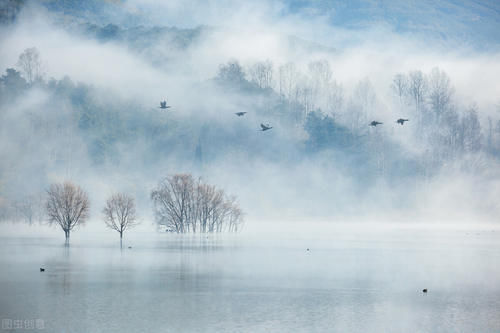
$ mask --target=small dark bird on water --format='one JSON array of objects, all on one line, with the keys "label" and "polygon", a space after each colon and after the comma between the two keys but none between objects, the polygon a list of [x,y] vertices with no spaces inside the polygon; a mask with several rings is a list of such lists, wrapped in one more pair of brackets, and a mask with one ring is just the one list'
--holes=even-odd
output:
[{"label": "small dark bird on water", "polygon": [[132,247],[130,246],[128,246],[128,249],[132,249]]},{"label": "small dark bird on water", "polygon": [[44,268],[40,268],[40,272],[44,272],[46,270]]},{"label": "small dark bird on water", "polygon": [[427,293],[429,291],[427,289],[423,289],[422,291],[423,293]]},{"label": "small dark bird on water", "polygon": [[165,101],[161,101],[160,104],[160,108],[162,109],[166,109],[171,107],[169,106],[167,106],[167,102]]},{"label": "small dark bird on water", "polygon": [[264,131],[266,131],[271,129],[274,128],[268,125],[270,124],[265,125],[263,124],[259,125],[261,126],[261,130]]},{"label": "small dark bird on water", "polygon": [[236,112],[235,114],[239,117],[243,116],[248,112]]},{"label": "small dark bird on water", "polygon": [[374,121],[373,120],[370,124],[370,126],[372,126],[376,127],[377,125],[384,124],[382,122]]},{"label": "small dark bird on water", "polygon": [[405,125],[404,124],[405,121],[409,121],[409,119],[405,119],[401,118],[396,121],[396,122],[401,125]]},{"label": "small dark bird on water", "polygon": [[308,252],[311,250],[308,248],[305,250]]}]

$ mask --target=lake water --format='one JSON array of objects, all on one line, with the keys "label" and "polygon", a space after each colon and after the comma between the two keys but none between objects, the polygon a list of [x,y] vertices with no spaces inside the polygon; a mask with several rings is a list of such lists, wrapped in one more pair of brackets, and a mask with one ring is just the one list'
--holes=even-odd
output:
[{"label": "lake water", "polygon": [[[11,235],[3,229],[0,238],[0,315],[4,327],[0,332],[28,332],[41,331],[57,333],[130,332],[500,332],[500,231],[494,227],[441,228],[385,226],[381,227],[359,225],[324,228],[316,226],[311,230],[306,225],[289,232],[249,232],[227,236],[181,236],[148,232],[130,232],[121,251],[115,233],[74,232],[70,247],[65,247],[63,233],[58,232],[40,237],[32,233]],[[422,293],[423,287],[429,290],[427,294]]]}]

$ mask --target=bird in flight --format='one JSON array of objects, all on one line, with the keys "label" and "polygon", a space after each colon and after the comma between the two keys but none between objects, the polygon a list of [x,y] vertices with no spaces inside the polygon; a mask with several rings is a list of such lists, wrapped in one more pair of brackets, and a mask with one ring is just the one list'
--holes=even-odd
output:
[{"label": "bird in flight", "polygon": [[401,118],[396,121],[396,122],[401,125],[405,125],[404,124],[405,121],[409,121],[409,119],[403,119]]},{"label": "bird in flight", "polygon": [[236,112],[235,114],[239,117],[243,116],[248,112]]},{"label": "bird in flight", "polygon": [[370,124],[370,126],[372,126],[376,127],[377,125],[384,124],[382,122],[374,121],[373,120]]},{"label": "bird in flight", "polygon": [[271,129],[274,128],[268,125],[270,124],[265,125],[261,123],[261,129],[262,131],[266,131]]},{"label": "bird in flight", "polygon": [[171,107],[172,106],[167,106],[167,102],[165,101],[161,101],[160,104],[160,108],[162,109],[166,109]]}]

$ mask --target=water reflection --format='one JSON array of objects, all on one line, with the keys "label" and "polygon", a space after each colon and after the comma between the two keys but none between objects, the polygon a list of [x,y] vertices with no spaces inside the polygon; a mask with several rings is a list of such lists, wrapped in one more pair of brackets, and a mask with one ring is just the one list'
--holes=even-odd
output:
[{"label": "water reflection", "polygon": [[[44,318],[49,332],[136,332],[141,331],[196,332],[311,332],[382,331],[386,332],[471,331],[492,332],[500,330],[500,268],[496,264],[500,256],[500,240],[496,234],[465,236],[463,232],[424,233],[396,231],[376,233],[337,233],[322,237],[275,237],[212,236],[140,235],[126,240],[121,248],[114,238],[73,238],[69,247],[62,245],[59,239],[3,238],[0,244],[0,264],[7,269],[0,271],[1,294],[0,313],[6,318]],[[428,294],[422,294],[422,287],[430,288]],[[47,268],[43,274],[37,271],[41,266]]]}]

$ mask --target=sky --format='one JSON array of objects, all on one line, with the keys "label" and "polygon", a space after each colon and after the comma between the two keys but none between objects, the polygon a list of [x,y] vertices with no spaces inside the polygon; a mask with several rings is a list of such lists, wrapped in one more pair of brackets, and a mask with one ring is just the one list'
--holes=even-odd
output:
[{"label": "sky", "polygon": [[[302,71],[306,71],[309,61],[327,59],[331,65],[334,79],[342,85],[347,104],[360,80],[368,80],[376,93],[376,114],[379,119],[389,122],[399,112],[389,89],[394,74],[418,69],[428,74],[435,66],[448,73],[455,89],[455,102],[463,108],[476,105],[483,123],[489,117],[498,117],[500,100],[498,36],[490,31],[498,25],[499,9],[495,2],[464,2],[442,1],[438,7],[432,7],[429,1],[418,2],[407,1],[392,5],[385,1],[360,1],[345,5],[341,2],[229,1],[177,1],[128,0],[114,3],[98,16],[85,14],[101,24],[108,22],[124,24],[131,14],[140,24],[190,29],[200,26],[210,27],[183,52],[171,52],[166,41],[150,51],[156,56],[168,55],[168,60],[160,67],[156,66],[148,55],[137,51],[125,43],[114,41],[104,42],[67,28],[71,23],[59,12],[35,5],[28,6],[20,15],[17,23],[0,29],[0,69],[16,66],[18,56],[24,49],[34,46],[40,51],[46,78],[60,79],[67,75],[75,82],[81,82],[97,87],[100,92],[96,97],[105,103],[114,98],[145,106],[164,97],[167,91],[169,102],[177,107],[179,117],[196,115],[200,106],[206,107],[206,116],[218,118],[222,124],[228,124],[221,112],[241,106],[243,100],[210,91],[193,90],[193,85],[200,84],[215,77],[220,64],[236,58],[246,69],[255,62],[269,59],[277,66],[292,62]],[[248,177],[237,172],[244,162],[221,162],[221,167],[207,171],[207,176],[239,194],[254,218],[304,215],[334,215],[336,206],[321,198],[325,192],[339,199],[337,205],[349,206],[357,195],[351,192],[353,180],[335,172],[326,175],[318,159],[294,165],[270,165],[257,160],[252,168],[252,179],[257,179],[255,187],[247,186]],[[438,219],[452,216],[455,208],[465,204],[470,205],[470,217],[487,215],[487,211],[496,211],[497,183],[471,177],[454,180],[455,170],[446,172],[434,183],[416,190],[417,205],[423,216],[433,215]],[[403,190],[382,183],[366,191],[360,210],[373,217],[378,205],[389,208]],[[43,105],[47,97],[41,92],[35,92],[19,104],[24,109]],[[86,183],[101,195],[113,187],[102,183],[102,178],[87,177]],[[404,211],[395,211],[390,214],[380,214],[382,219],[390,215],[395,219],[405,219]],[[485,22],[479,26],[459,24],[464,17],[471,21]],[[308,207],[296,208],[302,199],[305,192],[310,203]],[[265,186],[269,196],[260,197],[255,191],[260,186]],[[407,149],[412,150],[413,141],[400,138]],[[180,170],[183,160],[174,162],[173,170]],[[345,212],[353,215],[358,208],[354,205]],[[484,197],[480,201],[475,191],[479,188]],[[436,201],[426,193],[433,193],[442,200]],[[478,46],[485,39],[491,47]],[[426,18],[413,24],[418,15]],[[135,21],[130,19],[127,26],[133,26]],[[145,183],[152,184],[153,180],[148,178]],[[253,103],[245,98],[243,103]],[[225,178],[228,171],[233,176]]]}]

